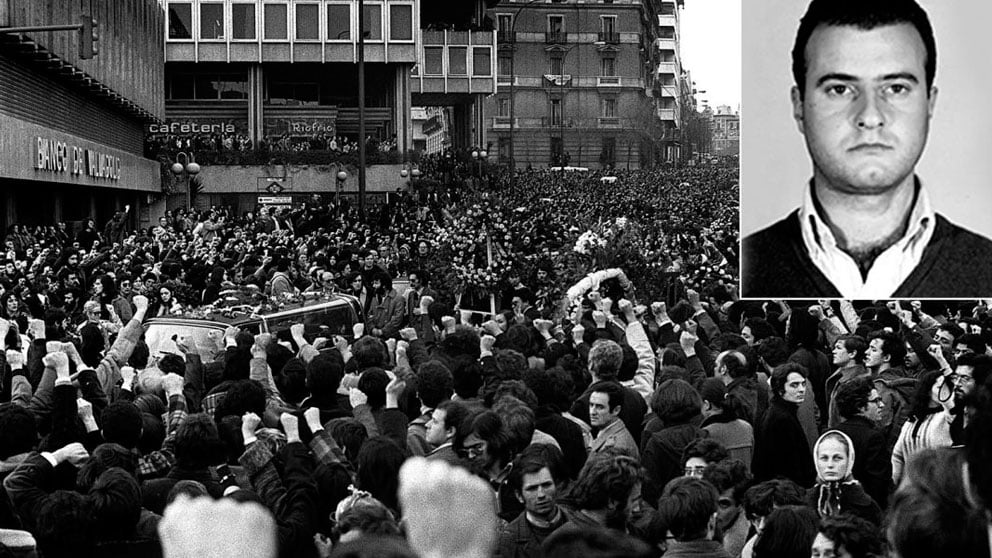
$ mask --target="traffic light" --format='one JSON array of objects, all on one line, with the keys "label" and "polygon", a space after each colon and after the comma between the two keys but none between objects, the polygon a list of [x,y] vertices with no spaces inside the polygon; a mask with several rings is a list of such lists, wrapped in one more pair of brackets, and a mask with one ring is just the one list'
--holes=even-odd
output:
[{"label": "traffic light", "polygon": [[90,59],[98,54],[99,31],[97,21],[91,17],[83,14],[80,18],[81,27],[79,31],[79,57],[82,59]]}]

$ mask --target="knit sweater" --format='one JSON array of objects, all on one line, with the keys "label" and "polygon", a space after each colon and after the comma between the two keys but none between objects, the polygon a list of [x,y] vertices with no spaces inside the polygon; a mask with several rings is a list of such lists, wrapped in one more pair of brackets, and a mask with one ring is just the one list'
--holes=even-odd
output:
[{"label": "knit sweater", "polygon": [[[767,298],[815,297],[822,298],[840,298],[841,294],[810,258],[802,237],[798,209],[784,219],[744,239],[742,243],[742,295],[746,297]],[[891,296],[896,297],[977,297],[992,292],[992,267],[983,264],[992,261],[992,241],[955,225],[938,213],[933,235],[917,266]]]},{"label": "knit sweater", "polygon": [[899,486],[905,466],[913,455],[925,449],[932,448],[950,447],[953,445],[950,429],[952,417],[944,410],[927,415],[919,424],[919,430],[915,429],[918,423],[917,419],[908,420],[903,425],[899,436],[892,453],[892,476],[894,485]]}]

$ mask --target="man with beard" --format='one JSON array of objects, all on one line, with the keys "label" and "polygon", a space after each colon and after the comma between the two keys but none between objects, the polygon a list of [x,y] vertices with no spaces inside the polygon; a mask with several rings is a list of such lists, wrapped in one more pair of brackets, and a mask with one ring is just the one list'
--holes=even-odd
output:
[{"label": "man with beard", "polygon": [[951,435],[954,445],[960,445],[964,443],[966,429],[975,403],[976,386],[984,385],[986,380],[992,372],[992,357],[985,355],[966,354],[957,360],[955,371],[948,378],[953,381],[954,389],[954,405],[951,411],[954,418],[951,424]]},{"label": "man with beard", "polygon": [[568,500],[574,504],[574,510],[569,517],[569,521],[555,532],[608,528],[625,531],[628,521],[641,513],[641,489],[642,485],[641,468],[638,461],[630,457],[606,453],[599,456],[591,456],[568,492]]},{"label": "man with beard", "polygon": [[372,279],[373,296],[370,306],[368,329],[372,335],[383,339],[398,338],[405,311],[405,301],[392,286],[392,279],[389,274],[380,270]]},{"label": "man with beard", "polygon": [[[501,558],[532,558],[544,556],[540,546],[548,536],[566,522],[567,518],[557,503],[558,489],[563,479],[563,472],[550,459],[549,452],[559,451],[551,446],[531,445],[514,461],[509,480],[517,498],[524,506],[524,512],[502,529],[499,537],[495,556]],[[555,461],[560,464],[562,458],[559,452]]]}]

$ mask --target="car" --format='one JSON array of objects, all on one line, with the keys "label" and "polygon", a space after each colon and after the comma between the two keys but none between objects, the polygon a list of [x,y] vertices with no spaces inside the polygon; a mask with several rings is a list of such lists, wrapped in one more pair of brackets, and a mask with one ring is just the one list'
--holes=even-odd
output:
[{"label": "car", "polygon": [[[198,353],[204,363],[212,362],[216,354],[222,350],[223,341],[211,338],[211,332],[218,332],[221,336],[228,327],[233,326],[253,334],[271,333],[280,341],[290,341],[290,326],[299,323],[304,325],[304,334],[309,342],[319,337],[330,339],[335,336],[342,336],[353,342],[353,325],[363,322],[361,305],[357,298],[343,293],[326,294],[315,293],[288,297],[278,301],[265,300],[260,304],[218,304],[178,315],[150,318],[143,323],[145,341],[153,357],[166,353],[179,353],[174,342],[184,337],[188,345]],[[226,302],[245,302],[245,296],[229,296],[238,292],[226,291]]]}]

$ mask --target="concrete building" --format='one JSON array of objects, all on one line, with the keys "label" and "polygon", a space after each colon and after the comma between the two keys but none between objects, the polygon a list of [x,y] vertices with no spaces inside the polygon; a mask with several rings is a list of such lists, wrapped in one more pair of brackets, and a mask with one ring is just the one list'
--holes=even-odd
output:
[{"label": "concrete building", "polygon": [[62,0],[0,0],[0,27],[29,27],[79,24],[83,15],[97,20],[97,56],[83,59],[80,47],[81,31],[73,30],[0,34],[0,229],[15,224],[77,223],[92,217],[101,228],[116,211],[130,205],[131,226],[148,226],[148,203],[161,194],[160,165],[143,157],[144,126],[164,117],[163,56],[164,43],[160,31],[164,25],[164,12],[155,0],[134,0],[111,2],[66,2]]},{"label": "concrete building", "polygon": [[738,112],[729,106],[721,105],[716,110],[712,117],[712,138],[713,154],[719,156],[739,156],[740,131],[739,126],[740,122]]},{"label": "concrete building", "polygon": [[657,78],[655,84],[657,114],[661,122],[662,132],[661,145],[663,161],[669,162],[687,156],[687,150],[683,147],[684,127],[684,116],[687,110],[694,110],[694,93],[688,71],[683,68],[680,47],[681,40],[680,17],[679,9],[684,7],[684,0],[663,0],[659,3],[657,48],[658,52]]},{"label": "concrete building", "polygon": [[[191,150],[201,167],[202,194],[194,201],[199,207],[223,203],[248,212],[258,203],[294,203],[315,194],[358,191],[356,178],[358,130],[358,0],[167,0],[168,24],[165,28],[166,92],[164,125],[148,128],[152,143],[168,145],[163,157],[183,163]],[[400,0],[364,0],[366,135],[373,140],[367,161],[387,167],[367,169],[368,202],[373,205],[385,201],[385,194],[405,184],[398,173],[414,144],[413,106],[453,106],[453,139],[465,146],[484,142],[484,128],[480,127],[482,98],[495,91],[495,35],[484,24],[486,1]],[[349,175],[342,184],[335,178],[342,169]]]},{"label": "concrete building", "polygon": [[413,107],[412,120],[414,125],[413,144],[413,151],[428,155],[441,152],[451,145],[449,129],[451,119],[449,113],[451,109],[447,107],[427,106],[429,107]]},{"label": "concrete building", "polygon": [[674,122],[677,112],[672,105],[662,111],[662,99],[678,98],[677,82],[665,86],[660,73],[665,55],[677,60],[677,36],[674,31],[664,42],[660,39],[661,23],[672,23],[661,14],[667,2],[655,0],[554,0],[546,2],[533,0],[505,0],[490,10],[490,16],[496,23],[499,47],[497,66],[498,92],[487,104],[489,148],[503,163],[513,161],[517,167],[537,167],[562,164],[594,168],[617,166],[636,168],[660,162],[665,156],[665,126],[662,117]]}]

